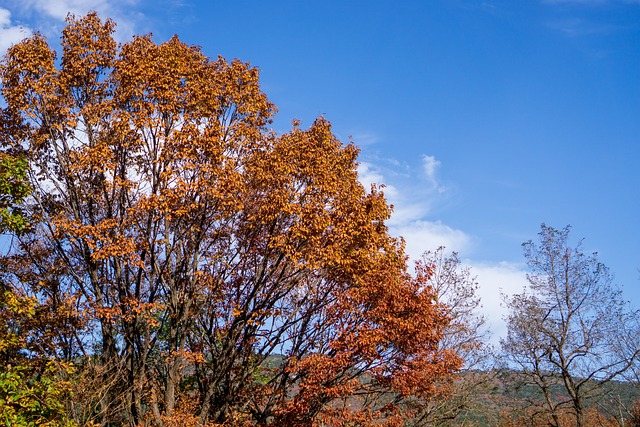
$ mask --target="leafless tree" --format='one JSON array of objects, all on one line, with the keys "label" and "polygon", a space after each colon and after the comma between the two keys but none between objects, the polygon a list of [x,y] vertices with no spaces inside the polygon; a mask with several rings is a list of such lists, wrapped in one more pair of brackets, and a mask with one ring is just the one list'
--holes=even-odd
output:
[{"label": "leafless tree", "polygon": [[612,276],[607,268],[599,261],[596,254],[584,254],[580,241],[575,247],[569,246],[570,226],[558,230],[542,224],[539,243],[528,241],[522,245],[529,270],[528,278],[529,286],[524,292],[504,299],[509,311],[507,316],[508,334],[501,342],[503,351],[509,363],[520,370],[527,384],[536,386],[543,398],[535,403],[540,411],[549,417],[551,425],[559,427],[562,413],[573,415],[577,427],[584,426],[586,402],[604,392],[606,385],[629,370],[639,355],[636,348],[629,352],[619,352],[618,338],[626,334],[627,321],[631,315],[619,289],[612,284]]},{"label": "leafless tree", "polygon": [[435,396],[431,399],[420,403],[421,414],[415,421],[414,426],[441,426],[456,425],[465,412],[479,405],[483,388],[489,385],[494,376],[493,365],[493,348],[487,343],[490,335],[485,317],[478,312],[481,307],[480,298],[477,294],[478,284],[477,278],[473,275],[470,267],[463,265],[456,252],[447,253],[446,248],[441,246],[435,251],[426,251],[416,265],[418,274],[425,269],[430,270],[431,276],[428,282],[433,288],[439,302],[447,306],[446,313],[451,319],[443,334],[443,338],[440,343],[440,348],[454,350],[464,361],[463,368],[453,382],[446,396]]}]

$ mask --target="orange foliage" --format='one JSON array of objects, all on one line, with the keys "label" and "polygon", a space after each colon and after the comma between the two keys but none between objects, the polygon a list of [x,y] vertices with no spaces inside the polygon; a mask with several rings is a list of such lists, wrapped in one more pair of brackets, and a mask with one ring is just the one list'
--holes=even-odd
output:
[{"label": "orange foliage", "polygon": [[416,280],[407,273],[403,242],[389,236],[385,223],[392,211],[379,188],[364,189],[357,179],[357,148],[337,141],[327,120],[319,118],[305,131],[295,122],[292,131],[279,136],[266,129],[276,109],[259,87],[258,70],[241,61],[210,60],[196,47],[185,45],[176,37],[160,45],[141,35],[118,47],[111,35],[116,24],[91,13],[81,18],[70,17],[63,33],[60,69],[44,37],[37,34],[10,48],[0,67],[7,125],[2,128],[28,152],[34,193],[28,210],[34,220],[32,230],[21,238],[19,248],[5,259],[7,280],[64,310],[67,325],[52,342],[51,354],[64,342],[66,357],[84,359],[83,400],[73,403],[80,422],[165,425],[401,425],[401,419],[411,416],[405,400],[445,392],[450,374],[462,364],[458,356],[437,346],[449,319],[428,284],[431,270],[424,265]]}]

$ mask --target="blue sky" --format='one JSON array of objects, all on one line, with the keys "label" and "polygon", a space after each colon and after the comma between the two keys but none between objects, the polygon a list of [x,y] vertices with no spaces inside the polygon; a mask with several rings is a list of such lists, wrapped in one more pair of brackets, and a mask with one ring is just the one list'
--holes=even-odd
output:
[{"label": "blue sky", "polygon": [[293,117],[309,125],[318,114],[332,121],[336,135],[346,143],[350,137],[361,147],[361,181],[385,183],[387,196],[396,208],[390,224],[393,233],[405,236],[411,257],[443,244],[459,253],[479,277],[485,310],[497,335],[503,334],[499,292],[518,292],[525,281],[520,243],[536,237],[541,222],[560,228],[571,223],[574,237],[585,237],[584,249],[599,252],[601,261],[610,267],[628,299],[640,308],[640,168],[636,165],[640,156],[640,0],[473,0],[393,1],[335,0],[322,2],[241,0],[0,0],[0,51],[36,29],[56,44],[67,12],[82,14],[91,9],[118,21],[118,37],[122,42],[134,34],[151,32],[158,43],[176,34],[187,43],[200,45],[210,57],[240,58],[262,69],[262,88],[281,111],[273,125],[276,131],[286,132]]}]

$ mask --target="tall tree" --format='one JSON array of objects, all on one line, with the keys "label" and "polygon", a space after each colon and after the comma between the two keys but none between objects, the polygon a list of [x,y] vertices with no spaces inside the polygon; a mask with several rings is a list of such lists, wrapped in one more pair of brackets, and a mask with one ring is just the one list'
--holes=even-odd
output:
[{"label": "tall tree", "polygon": [[560,427],[563,413],[571,413],[577,426],[584,426],[587,400],[598,396],[605,385],[629,369],[638,355],[637,349],[631,354],[623,354],[616,349],[616,337],[624,333],[629,313],[619,290],[612,285],[612,277],[608,270],[597,258],[597,254],[584,254],[580,242],[575,248],[569,245],[570,227],[558,230],[542,224],[539,243],[528,241],[522,245],[529,269],[527,290],[506,299],[508,334],[501,342],[504,353],[512,365],[520,369],[528,384],[534,385],[541,393],[542,401],[537,403],[542,414],[549,417],[551,425]]},{"label": "tall tree", "polygon": [[32,227],[5,263],[4,279],[28,291],[61,317],[46,349],[53,358],[82,361],[84,401],[76,400],[73,410],[80,422],[97,421],[105,425],[157,425],[222,423],[226,425],[342,425],[349,422],[399,424],[406,399],[433,394],[460,365],[459,356],[438,346],[450,318],[425,281],[408,275],[402,241],[389,236],[384,222],[392,212],[376,186],[367,192],[357,180],[357,148],[341,144],[332,134],[329,122],[320,117],[305,131],[295,122],[291,132],[278,136],[266,128],[276,110],[259,87],[257,70],[240,61],[210,60],[196,47],[184,45],[177,37],[158,45],[148,36],[138,36],[119,47],[112,38],[115,23],[91,13],[81,18],[70,17],[62,35],[62,57],[57,68],[55,53],[38,33],[9,49],[1,65],[2,91],[11,119],[6,126],[29,156]]},{"label": "tall tree", "polygon": [[439,344],[440,348],[450,350],[461,356],[464,362],[461,370],[448,385],[447,393],[441,396],[434,395],[420,402],[415,402],[419,414],[411,424],[417,426],[436,426],[459,425],[461,417],[467,411],[480,409],[481,404],[477,399],[489,385],[494,376],[493,363],[493,348],[488,344],[489,332],[485,318],[479,311],[481,304],[480,298],[477,294],[478,284],[476,277],[472,275],[471,268],[463,265],[456,252],[447,253],[444,247],[440,247],[435,251],[426,251],[417,262],[416,269],[418,275],[425,274],[425,281],[432,287],[438,301],[446,306],[446,313],[452,319],[444,331],[443,338]]}]

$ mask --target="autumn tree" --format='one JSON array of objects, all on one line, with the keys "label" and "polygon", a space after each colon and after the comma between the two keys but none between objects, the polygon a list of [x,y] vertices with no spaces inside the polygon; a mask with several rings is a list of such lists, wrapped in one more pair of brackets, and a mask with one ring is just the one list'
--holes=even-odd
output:
[{"label": "autumn tree", "polygon": [[177,37],[158,45],[145,35],[118,46],[112,37],[115,24],[92,13],[80,18],[70,17],[62,35],[60,61],[39,33],[10,48],[1,64],[2,94],[7,106],[2,132],[27,155],[32,196],[22,205],[33,223],[3,263],[3,279],[39,301],[55,318],[42,333],[44,353],[57,360],[76,361],[82,392],[69,408],[78,422],[108,425],[316,425],[399,425],[414,414],[404,402],[435,394],[462,362],[455,352],[439,347],[450,318],[428,282],[431,271],[426,266],[418,279],[408,275],[402,241],[389,236],[385,223],[391,212],[379,188],[364,189],[357,179],[357,148],[337,141],[324,117],[303,130],[297,121],[290,132],[278,136],[267,128],[276,110],[259,87],[258,70],[240,61],[210,60],[198,48],[184,44]]},{"label": "autumn tree", "polygon": [[508,334],[501,342],[503,351],[511,364],[520,370],[526,384],[533,385],[539,390],[542,400],[535,403],[537,409],[550,424],[557,427],[565,425],[563,421],[569,413],[578,427],[586,425],[587,401],[600,395],[606,385],[629,369],[638,355],[637,349],[630,354],[619,353],[616,347],[616,337],[625,334],[627,320],[636,315],[628,311],[620,291],[612,285],[612,277],[608,270],[597,258],[597,254],[584,254],[580,241],[574,248],[569,245],[570,226],[560,230],[542,224],[539,243],[528,241],[522,245],[529,270],[527,290],[504,300],[510,312],[507,316]]}]

